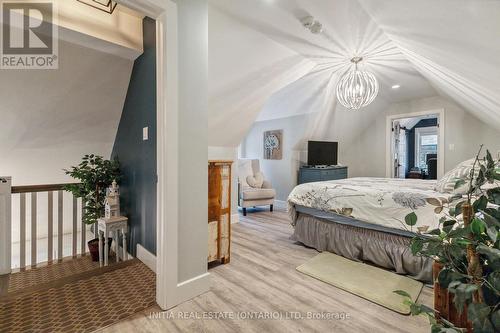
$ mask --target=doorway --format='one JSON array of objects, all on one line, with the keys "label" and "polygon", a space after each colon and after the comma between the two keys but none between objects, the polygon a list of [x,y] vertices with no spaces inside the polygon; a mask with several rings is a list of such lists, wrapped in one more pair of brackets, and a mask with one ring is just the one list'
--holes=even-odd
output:
[{"label": "doorway", "polygon": [[440,178],[444,171],[443,147],[444,135],[444,129],[442,125],[443,112],[437,111],[430,111],[416,114],[410,114],[388,117],[388,150],[389,154],[387,163],[387,176],[391,178],[410,179],[419,179],[434,180]]}]

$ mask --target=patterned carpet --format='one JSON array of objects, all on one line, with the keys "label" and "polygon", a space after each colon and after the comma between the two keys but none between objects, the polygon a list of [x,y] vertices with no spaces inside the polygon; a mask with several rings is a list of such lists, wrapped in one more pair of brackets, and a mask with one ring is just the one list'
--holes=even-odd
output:
[{"label": "patterned carpet", "polygon": [[[89,256],[86,256],[60,262],[61,263],[53,264],[24,271],[20,273],[12,274],[9,276],[8,292],[11,293],[28,288],[62,279],[89,271],[95,269],[99,268],[99,262],[93,262]],[[114,261],[115,260],[110,257],[110,260]]]},{"label": "patterned carpet", "polygon": [[[82,262],[67,265],[63,267],[46,267],[34,270],[24,277],[17,277],[13,274],[11,280],[15,281],[9,289],[9,293],[0,297],[0,332],[91,332],[119,321],[155,305],[155,274],[138,260],[134,259],[120,264],[116,264],[114,268],[95,269],[79,274],[70,274],[71,268],[89,264]],[[40,277],[39,282],[54,274],[64,277],[60,280],[50,281],[51,287],[47,287],[46,283],[37,283],[36,276]],[[19,281],[25,281],[31,286],[24,291],[19,289],[21,285]],[[63,263],[51,266],[62,265]],[[28,272],[16,273],[23,274]]]}]

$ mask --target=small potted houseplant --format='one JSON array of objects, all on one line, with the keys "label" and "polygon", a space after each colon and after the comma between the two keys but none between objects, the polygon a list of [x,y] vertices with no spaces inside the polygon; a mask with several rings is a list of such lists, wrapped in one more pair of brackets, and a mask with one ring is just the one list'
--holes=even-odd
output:
[{"label": "small potted houseplant", "polygon": [[[412,240],[411,247],[413,254],[429,257],[434,260],[435,290],[435,309],[431,309],[423,305],[412,302],[404,291],[394,291],[405,297],[405,303],[409,305],[412,315],[424,314],[429,317],[432,333],[457,332],[491,333],[500,332],[500,185],[500,161],[494,161],[489,151],[484,158],[480,158],[480,149],[467,181],[457,180],[455,187],[467,186],[467,194],[447,207],[443,203],[437,204],[436,211],[449,207],[449,213],[441,219],[439,228],[417,236]],[[416,224],[416,215],[412,213],[405,219],[410,226]]]},{"label": "small potted houseplant", "polygon": [[[90,154],[83,157],[81,163],[77,166],[72,166],[69,170],[64,169],[66,174],[79,181],[79,183],[66,185],[65,190],[71,192],[76,198],[81,198],[84,205],[84,209],[82,219],[85,224],[91,225],[97,222],[97,219],[104,216],[105,206],[106,189],[115,181],[119,181],[120,175],[119,164],[117,160],[106,160],[101,156]],[[98,238],[88,241],[88,246],[93,261],[99,261],[98,242]],[[108,242],[108,246],[111,246],[111,237]]]}]

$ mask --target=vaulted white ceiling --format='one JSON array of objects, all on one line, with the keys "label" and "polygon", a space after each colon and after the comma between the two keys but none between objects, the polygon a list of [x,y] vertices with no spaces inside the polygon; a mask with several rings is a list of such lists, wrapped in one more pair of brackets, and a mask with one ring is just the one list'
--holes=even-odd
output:
[{"label": "vaulted white ceiling", "polygon": [[453,99],[479,118],[500,130],[500,0],[422,0],[418,1],[384,0],[379,1],[359,0],[365,9],[374,19],[388,37],[423,76],[442,93]]},{"label": "vaulted white ceiling", "polygon": [[[381,85],[379,98],[389,103],[400,102],[440,94],[452,99],[474,115],[500,129],[500,35],[500,1],[494,0],[321,0],[210,0],[210,4],[232,19],[283,45],[314,64],[305,74],[274,90],[264,104],[271,107],[253,108],[244,119],[263,120],[277,118],[302,113],[320,111],[328,106],[314,97],[320,96],[325,99],[325,90],[334,95],[334,88],[339,77],[350,68],[350,58],[360,55],[365,58],[363,67],[375,73]],[[324,25],[323,34],[315,35],[302,26],[300,19],[311,14]],[[253,51],[258,54],[260,45],[253,44]],[[236,88],[236,82],[225,81],[227,85]],[[226,50],[237,46],[233,43],[226,46]],[[394,84],[400,85],[400,89],[391,89]],[[226,99],[232,94],[227,90]]]}]

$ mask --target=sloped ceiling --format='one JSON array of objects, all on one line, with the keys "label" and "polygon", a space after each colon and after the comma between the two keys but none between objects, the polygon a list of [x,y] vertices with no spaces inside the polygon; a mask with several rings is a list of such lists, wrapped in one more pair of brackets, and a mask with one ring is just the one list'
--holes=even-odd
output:
[{"label": "sloped ceiling", "polygon": [[[394,103],[441,94],[452,99],[479,118],[500,128],[500,84],[500,19],[500,1],[456,1],[452,0],[434,1],[392,0],[266,0],[253,1],[238,0],[210,0],[211,5],[224,14],[280,44],[316,65],[299,79],[291,80],[280,89],[272,91],[263,108],[253,108],[248,111],[246,119],[266,120],[311,112],[327,112],[338,107],[333,97],[337,80],[350,66],[350,58],[361,54],[365,59],[363,67],[375,73],[381,85],[379,97],[384,103]],[[313,35],[301,25],[300,19],[311,14],[325,26],[321,35]],[[232,89],[238,89],[239,85],[234,80],[225,93],[225,99],[234,97]],[[234,131],[234,135],[225,139],[232,144],[244,138]],[[225,48],[238,47],[237,43],[228,43]],[[390,88],[396,83],[402,87],[396,90]],[[215,125],[212,130],[221,129]],[[240,70],[235,67],[232,72]]]},{"label": "sloped ceiling", "polygon": [[97,153],[109,158],[120,118],[132,68],[133,61],[61,41],[59,47],[59,70],[0,70],[0,176],[13,176],[13,184],[22,185],[63,182],[69,180],[61,170],[77,163],[85,153]]},{"label": "sloped ceiling", "polygon": [[304,57],[238,21],[234,18],[223,13],[216,8],[209,6],[209,80],[208,89],[209,99],[208,103],[209,109],[208,125],[209,133],[209,146],[237,146],[242,140],[262,109],[266,101],[277,91],[308,73],[316,65]]},{"label": "sloped ceiling", "polygon": [[442,93],[452,98],[466,109],[482,120],[500,129],[500,1],[492,0],[442,0],[438,1],[426,0],[415,1],[387,0],[376,1],[360,0],[363,6],[370,14],[389,38],[424,77]]}]

